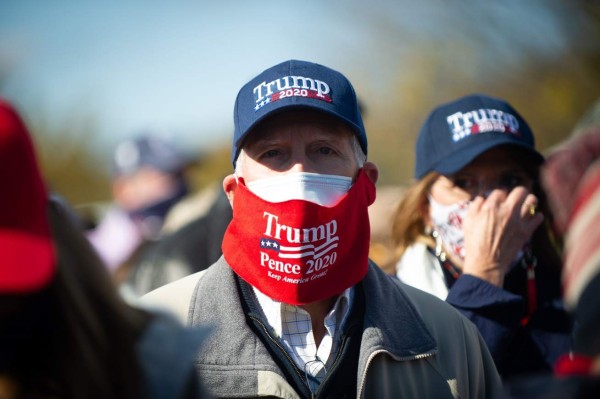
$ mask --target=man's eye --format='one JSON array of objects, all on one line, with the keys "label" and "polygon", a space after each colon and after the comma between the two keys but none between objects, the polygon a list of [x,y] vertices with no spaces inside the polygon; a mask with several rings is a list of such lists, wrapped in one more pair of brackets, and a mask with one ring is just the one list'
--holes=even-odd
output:
[{"label": "man's eye", "polygon": [[325,155],[334,154],[335,152],[332,148],[328,147],[320,147],[318,150],[319,153],[323,155]]},{"label": "man's eye", "polygon": [[271,149],[262,153],[261,158],[271,158],[276,156],[280,154],[280,151],[275,149]]}]

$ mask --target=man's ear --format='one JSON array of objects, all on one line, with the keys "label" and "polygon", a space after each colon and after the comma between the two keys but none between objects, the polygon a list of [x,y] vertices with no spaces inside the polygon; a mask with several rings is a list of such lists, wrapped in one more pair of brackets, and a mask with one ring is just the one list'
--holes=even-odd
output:
[{"label": "man's ear", "polygon": [[363,164],[363,169],[366,174],[372,182],[375,185],[378,179],[379,173],[377,166],[373,163],[368,161]]},{"label": "man's ear", "polygon": [[230,174],[223,179],[223,189],[227,196],[229,200],[231,206],[233,207],[234,196],[237,185],[238,184],[236,178],[234,174]]}]

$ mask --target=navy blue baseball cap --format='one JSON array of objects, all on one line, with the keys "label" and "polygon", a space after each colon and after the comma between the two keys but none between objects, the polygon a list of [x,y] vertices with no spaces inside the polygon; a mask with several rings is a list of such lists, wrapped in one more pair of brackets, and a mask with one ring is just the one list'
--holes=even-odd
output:
[{"label": "navy blue baseball cap", "polygon": [[365,154],[367,153],[367,138],[354,88],[346,77],[340,73],[327,67],[314,63],[295,60],[289,60],[274,66],[264,71],[242,87],[237,96],[234,109],[234,134],[232,150],[232,162],[234,166],[244,140],[253,127],[266,118],[280,112],[293,109],[309,109],[321,111],[338,119],[350,126],[355,133]]},{"label": "navy blue baseball cap", "polygon": [[520,114],[508,103],[501,99],[479,94],[472,94],[438,106],[430,114],[422,127],[416,142],[416,163],[414,175],[418,180],[431,171],[435,171],[443,175],[449,175],[457,172],[474,160],[479,155],[492,148],[502,145],[511,145],[522,148],[528,152],[534,162],[542,163],[545,159],[535,148],[535,141],[530,127]]},{"label": "navy blue baseball cap", "polygon": [[161,135],[152,133],[143,133],[133,138],[125,140],[118,144],[113,154],[112,165],[114,175],[127,175],[133,173],[143,166],[149,166],[162,172],[172,174],[176,174],[192,163],[192,159],[175,145],[173,141]]}]

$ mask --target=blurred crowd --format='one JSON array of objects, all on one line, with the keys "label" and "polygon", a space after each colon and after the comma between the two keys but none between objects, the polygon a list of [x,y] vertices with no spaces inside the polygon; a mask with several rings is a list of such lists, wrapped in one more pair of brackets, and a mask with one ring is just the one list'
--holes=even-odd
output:
[{"label": "blurred crowd", "polygon": [[600,391],[600,204],[600,101],[592,105],[565,141],[546,151],[536,148],[535,135],[523,115],[506,100],[477,92],[434,107],[417,134],[413,182],[406,187],[376,187],[378,169],[367,157],[367,137],[354,88],[341,73],[320,65],[293,60],[268,68],[240,89],[234,108],[235,131],[232,146],[232,173],[200,191],[191,189],[188,172],[195,159],[181,149],[177,141],[154,132],[142,132],[118,144],[111,157],[112,203],[92,218],[77,211],[57,192],[52,192],[42,177],[33,140],[17,109],[5,100],[0,101],[0,177],[8,183],[0,210],[0,343],[0,399],[24,398],[401,397],[592,398]]}]

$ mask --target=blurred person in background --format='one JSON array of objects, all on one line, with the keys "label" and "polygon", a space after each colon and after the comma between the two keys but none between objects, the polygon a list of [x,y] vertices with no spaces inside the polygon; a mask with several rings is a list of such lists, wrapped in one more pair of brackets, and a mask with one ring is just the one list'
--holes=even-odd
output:
[{"label": "blurred person in background", "polygon": [[241,87],[234,105],[233,173],[224,178],[223,186],[234,212],[223,241],[223,256],[209,268],[150,292],[141,299],[148,306],[167,307],[190,325],[212,324],[216,330],[199,354],[196,365],[210,392],[218,397],[341,398],[417,397],[422,398],[488,398],[499,388],[500,380],[490,355],[475,326],[443,301],[391,278],[368,259],[370,233],[368,207],[374,202],[378,168],[367,160],[367,138],[353,86],[341,73],[315,63],[292,60],[268,68]]},{"label": "blurred person in background", "polygon": [[0,178],[5,185],[0,206],[0,247],[2,254],[0,261],[0,399],[28,398],[99,398],[203,398],[208,396],[200,385],[193,366],[194,357],[205,334],[205,330],[184,328],[170,316],[140,310],[127,305],[117,293],[106,269],[83,234],[71,209],[65,208],[65,201],[49,197],[38,166],[31,138],[18,114],[7,102],[0,100]]},{"label": "blurred person in background", "polygon": [[[134,260],[124,283],[124,289],[136,297],[141,296],[159,287],[188,275],[205,269],[219,259],[222,254],[221,246],[223,237],[228,225],[232,218],[232,210],[227,197],[219,184],[210,186],[184,200],[198,208],[193,212],[196,216],[180,227],[172,228],[165,226],[164,233],[160,239],[145,246]],[[179,204],[169,216],[180,210]]]},{"label": "blurred person in background", "polygon": [[113,170],[112,185],[113,202],[101,219],[96,227],[87,232],[88,238],[108,268],[115,276],[117,282],[122,282],[127,276],[138,253],[146,244],[158,240],[161,236],[163,226],[170,210],[189,193],[189,185],[185,172],[191,160],[169,140],[155,134],[145,134],[121,142],[114,151],[112,161]]},{"label": "blurred person in background", "polygon": [[546,190],[549,203],[555,215],[555,226],[558,232],[564,235],[565,248],[562,280],[565,302],[574,319],[573,348],[555,363],[554,375],[527,376],[506,386],[506,398],[517,399],[587,399],[597,398],[600,391],[600,227],[600,142],[600,101],[598,101],[575,128],[570,138],[553,148],[542,171],[542,184]]},{"label": "blurred person in background", "polygon": [[571,325],[570,320],[562,304],[560,283],[561,261],[552,227],[552,219],[539,179],[539,169],[545,159],[535,148],[534,138],[528,124],[514,108],[504,100],[475,93],[438,106],[430,113],[419,134],[416,146],[415,182],[403,195],[394,217],[392,234],[397,251],[396,275],[404,282],[435,295],[452,305],[477,325],[503,378],[539,371],[550,370],[558,357],[569,350]]}]

